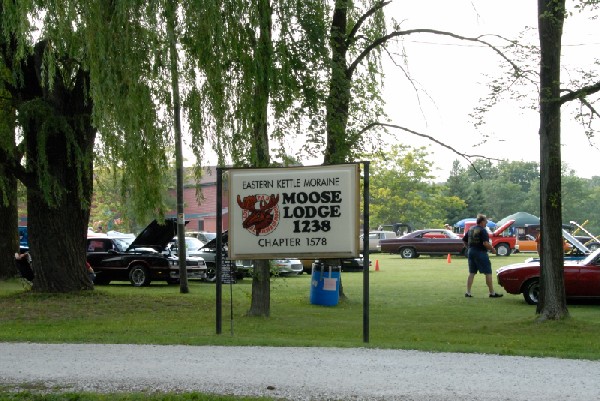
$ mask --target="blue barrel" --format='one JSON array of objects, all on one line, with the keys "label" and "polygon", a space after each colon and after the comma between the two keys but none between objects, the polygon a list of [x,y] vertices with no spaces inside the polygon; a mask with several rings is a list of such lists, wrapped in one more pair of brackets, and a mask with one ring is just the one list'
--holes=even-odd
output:
[{"label": "blue barrel", "polygon": [[310,299],[310,303],[314,305],[333,306],[337,305],[339,301],[340,275],[340,267],[326,266],[322,266],[324,264],[314,263],[312,269]]}]

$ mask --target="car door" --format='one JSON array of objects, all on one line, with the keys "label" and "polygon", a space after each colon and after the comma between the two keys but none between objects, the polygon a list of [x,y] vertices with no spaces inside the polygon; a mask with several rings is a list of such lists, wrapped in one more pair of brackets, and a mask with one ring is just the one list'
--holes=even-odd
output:
[{"label": "car door", "polygon": [[422,244],[422,250],[417,252],[433,254],[442,254],[459,252],[462,248],[462,240],[454,238],[450,238],[447,233],[440,231],[431,231],[423,236],[424,240]]},{"label": "car door", "polygon": [[567,270],[571,270],[571,267],[565,265],[565,288],[567,296],[576,297],[596,297],[600,296],[600,264],[597,260],[589,264],[583,265],[577,265],[577,273],[576,278],[574,277],[571,283],[571,278],[567,284]]}]

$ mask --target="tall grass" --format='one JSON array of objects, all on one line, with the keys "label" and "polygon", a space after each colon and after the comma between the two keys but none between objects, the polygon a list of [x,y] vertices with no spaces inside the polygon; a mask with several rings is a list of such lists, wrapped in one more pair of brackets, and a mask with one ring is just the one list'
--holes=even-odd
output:
[{"label": "tall grass", "polygon": [[[483,276],[477,276],[473,288],[474,298],[464,298],[467,271],[465,258],[454,257],[449,265],[446,258],[423,257],[407,261],[395,255],[372,254],[373,267],[378,260],[379,271],[370,271],[369,343],[363,342],[363,273],[342,273],[343,287],[347,298],[334,307],[311,305],[309,299],[311,277],[307,275],[273,279],[271,285],[271,316],[267,318],[246,317],[251,295],[251,279],[245,279],[231,286],[223,285],[223,334],[216,335],[216,317],[215,284],[190,282],[190,294],[180,294],[178,287],[157,282],[146,288],[134,288],[124,282],[97,287],[94,292],[82,294],[37,294],[24,290],[19,281],[0,282],[0,341],[64,342],[85,343],[146,343],[151,344],[308,346],[397,348],[430,351],[466,352],[570,358],[600,359],[600,343],[596,340],[600,329],[599,303],[569,304],[570,319],[557,322],[536,323],[535,308],[526,304],[520,295],[507,295],[498,299],[489,299]],[[494,269],[506,264],[522,261],[527,256],[513,255],[509,257],[491,257]]]}]

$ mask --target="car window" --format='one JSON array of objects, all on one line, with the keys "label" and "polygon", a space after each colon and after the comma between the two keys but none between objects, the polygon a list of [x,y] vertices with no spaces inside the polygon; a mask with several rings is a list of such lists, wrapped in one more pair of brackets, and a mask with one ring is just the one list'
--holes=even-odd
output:
[{"label": "car window", "polygon": [[94,240],[89,240],[88,245],[87,251],[90,252],[105,252],[107,249],[106,245],[104,241],[100,239],[92,239]]}]

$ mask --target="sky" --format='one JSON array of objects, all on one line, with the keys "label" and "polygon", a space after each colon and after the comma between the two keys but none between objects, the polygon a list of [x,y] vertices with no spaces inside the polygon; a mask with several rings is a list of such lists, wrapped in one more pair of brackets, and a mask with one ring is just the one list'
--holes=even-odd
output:
[{"label": "sky", "polygon": [[[472,43],[431,35],[420,34],[405,37],[404,45],[408,59],[410,76],[419,90],[418,94],[395,64],[386,58],[383,63],[385,76],[383,94],[390,123],[430,136],[464,154],[479,155],[495,160],[524,161],[539,161],[539,115],[535,109],[523,109],[526,105],[507,99],[492,109],[486,116],[487,142],[483,143],[483,135],[475,130],[469,115],[488,92],[489,77],[499,75],[499,57],[490,50]],[[400,22],[402,29],[427,28],[450,32],[468,37],[490,34],[500,35],[513,40],[527,27],[537,28],[537,1],[531,0],[505,0],[501,2],[486,0],[393,0],[386,8],[386,16]],[[563,77],[575,66],[592,70],[595,55],[600,58],[600,23],[578,14],[566,20],[563,35]],[[590,165],[600,157],[600,139],[590,143],[580,125],[574,121],[570,113],[574,108],[574,101],[567,107],[563,106],[562,121],[562,161],[580,177],[589,178],[600,173]],[[431,141],[402,131],[394,130],[386,142],[390,144],[396,143],[417,147],[426,146],[434,165],[432,173],[438,181],[446,181],[454,160],[459,160],[465,168],[469,163],[457,154]],[[304,161],[304,165],[316,165],[322,163],[322,157]],[[532,29],[530,33],[531,43],[538,44],[537,29]],[[204,163],[216,163],[216,156],[209,152]],[[399,51],[400,45],[390,46],[391,51]]]},{"label": "sky", "polygon": [[[384,96],[387,113],[393,123],[433,137],[462,153],[482,155],[493,159],[539,161],[539,116],[536,110],[524,110],[519,103],[506,99],[486,116],[486,131],[490,136],[486,144],[481,144],[482,136],[473,127],[469,115],[488,92],[486,85],[490,76],[497,75],[499,58],[488,49],[472,44],[433,35],[412,35],[404,40],[411,75],[420,89],[418,96],[398,68],[391,62],[384,63],[385,81]],[[501,3],[483,0],[456,0],[396,1],[387,6],[386,14],[395,18],[403,29],[427,28],[448,31],[465,36],[477,36],[483,34],[497,34],[514,39],[526,26],[537,27],[537,2],[530,0],[506,0]],[[566,20],[563,36],[563,65],[591,68],[595,56],[600,55],[600,23],[578,16]],[[563,107],[562,122],[562,160],[581,177],[589,178],[600,173],[590,167],[600,156],[600,142],[590,144],[581,126],[573,120],[567,109]],[[453,162],[458,158],[465,167],[468,163],[458,155],[432,142],[404,132],[396,130],[389,142],[415,146],[428,146],[438,180],[446,180]],[[532,42],[537,44],[537,30],[532,30]],[[568,73],[564,69],[563,77]]]}]

